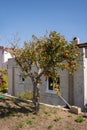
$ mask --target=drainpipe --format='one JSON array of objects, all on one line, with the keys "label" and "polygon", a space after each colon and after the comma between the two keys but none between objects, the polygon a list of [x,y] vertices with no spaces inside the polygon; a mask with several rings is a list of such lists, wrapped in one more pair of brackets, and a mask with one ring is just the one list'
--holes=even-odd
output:
[{"label": "drainpipe", "polygon": [[[70,75],[68,72],[68,78],[69,82],[67,83],[69,83],[68,87],[69,85],[68,92],[68,101],[70,105],[74,105],[74,72],[73,75]],[[73,70],[72,69],[72,71],[73,71]]]}]

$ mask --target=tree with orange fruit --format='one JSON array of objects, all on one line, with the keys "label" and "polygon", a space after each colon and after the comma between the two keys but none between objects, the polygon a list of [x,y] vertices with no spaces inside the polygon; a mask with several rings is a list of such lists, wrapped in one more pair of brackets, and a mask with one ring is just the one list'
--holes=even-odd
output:
[{"label": "tree with orange fruit", "polygon": [[41,84],[41,78],[43,74],[45,78],[49,78],[50,77],[53,79],[54,83],[54,85],[53,85],[57,94],[58,94],[59,90],[60,91],[58,83],[57,85],[58,75],[57,70],[60,69],[64,70],[65,69],[73,70],[77,70],[78,66],[78,59],[79,59],[81,55],[79,51],[78,45],[72,43],[68,43],[63,36],[58,33],[54,31],[52,32],[50,32],[50,34],[46,36],[38,38],[37,37],[33,35],[33,39],[32,41],[28,43],[29,42],[24,42],[24,47],[22,48],[17,48],[13,49],[11,53],[15,56],[15,59],[17,63],[20,67],[24,76],[26,77],[29,76],[32,82],[33,86],[33,102],[35,106],[36,110],[36,114],[39,110],[39,100],[40,96],[39,93],[39,89],[38,84]]}]

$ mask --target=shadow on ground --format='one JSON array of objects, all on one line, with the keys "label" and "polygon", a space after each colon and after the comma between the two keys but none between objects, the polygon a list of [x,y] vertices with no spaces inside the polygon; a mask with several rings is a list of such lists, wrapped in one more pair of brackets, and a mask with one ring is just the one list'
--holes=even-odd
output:
[{"label": "shadow on ground", "polygon": [[33,113],[34,112],[34,108],[32,103],[25,103],[16,99],[6,99],[8,98],[0,100],[0,118],[8,117],[12,115],[13,116],[17,115],[18,114],[22,114],[20,113],[25,114]]}]

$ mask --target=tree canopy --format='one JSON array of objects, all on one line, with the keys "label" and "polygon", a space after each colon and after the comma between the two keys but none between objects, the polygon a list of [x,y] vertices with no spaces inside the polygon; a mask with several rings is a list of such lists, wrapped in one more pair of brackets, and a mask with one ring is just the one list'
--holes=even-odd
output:
[{"label": "tree canopy", "polygon": [[[24,44],[23,48],[14,48],[11,53],[15,56],[15,59],[17,63],[20,67],[22,72],[25,77],[29,76],[30,77],[33,84],[35,95],[34,93],[34,97],[38,97],[38,93],[36,92],[35,88],[38,89],[37,85],[39,84],[37,83],[41,83],[41,76],[44,75],[46,79],[47,78],[51,77],[54,81],[54,88],[58,87],[57,88],[56,90],[57,94],[59,90],[57,83],[58,75],[58,69],[63,69],[61,70],[68,69],[70,72],[71,75],[72,71],[73,70],[77,70],[79,64],[78,63],[79,57],[80,59],[81,54],[79,51],[78,45],[74,44],[73,42],[69,43],[67,41],[62,35],[54,31],[52,32],[49,33],[51,34],[38,38],[37,37],[33,35],[33,40],[29,42],[24,42]],[[34,68],[35,66],[35,70]]]}]

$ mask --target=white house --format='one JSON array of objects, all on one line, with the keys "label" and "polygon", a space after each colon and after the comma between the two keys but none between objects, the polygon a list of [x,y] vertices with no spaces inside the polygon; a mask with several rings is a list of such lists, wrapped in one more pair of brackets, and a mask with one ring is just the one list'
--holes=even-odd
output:
[{"label": "white house", "polygon": [[[82,108],[82,110],[85,110],[85,104],[87,104],[87,43],[77,45],[79,46],[79,52],[80,50],[84,54],[80,60],[80,62],[79,60],[80,65],[77,72],[74,72],[74,75],[71,77],[69,74],[68,70],[63,70],[65,71],[59,70],[58,69],[60,76],[60,83],[61,93],[65,100],[72,105],[74,105],[78,106]],[[18,94],[27,90],[32,90],[32,84],[29,78],[28,78],[24,80],[21,75],[19,69],[19,68],[16,64],[14,57],[13,59],[8,59],[8,93],[12,95],[18,95]],[[64,103],[55,93],[55,92],[50,85],[50,83],[49,79],[46,80],[43,76],[42,79],[42,85],[40,87],[41,102],[46,103],[53,105],[64,105]]]},{"label": "white house", "polygon": [[8,52],[8,48],[6,48],[2,46],[0,46],[0,68],[8,69],[7,68],[7,63],[9,58],[12,58],[11,54]]}]

